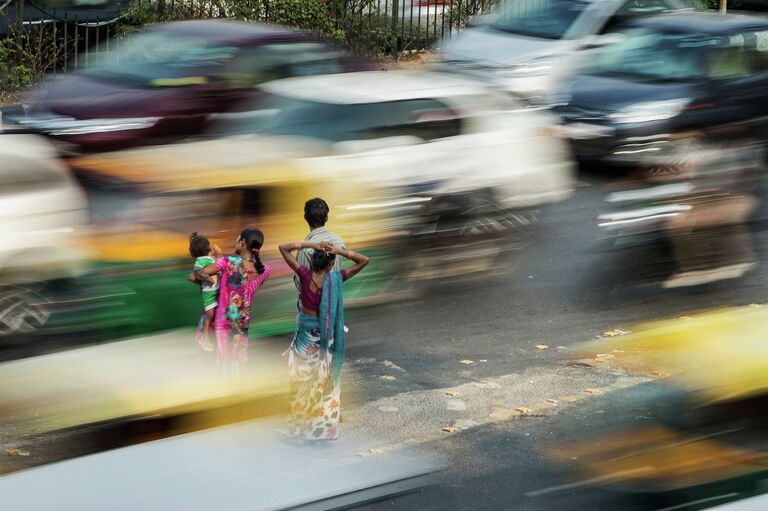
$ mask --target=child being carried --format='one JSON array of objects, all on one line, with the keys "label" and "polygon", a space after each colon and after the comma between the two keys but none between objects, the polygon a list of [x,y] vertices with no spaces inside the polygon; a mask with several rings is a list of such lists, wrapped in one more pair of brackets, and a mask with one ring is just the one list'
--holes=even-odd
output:
[{"label": "child being carried", "polygon": [[217,258],[221,257],[221,250],[215,245],[211,244],[208,238],[195,232],[190,235],[189,253],[195,260],[193,272],[201,286],[201,293],[203,308],[203,314],[200,321],[198,340],[200,346],[204,351],[211,352],[214,348],[210,333],[218,303],[219,287],[219,277],[215,275],[211,276],[206,274],[203,270],[206,266],[215,263]]}]

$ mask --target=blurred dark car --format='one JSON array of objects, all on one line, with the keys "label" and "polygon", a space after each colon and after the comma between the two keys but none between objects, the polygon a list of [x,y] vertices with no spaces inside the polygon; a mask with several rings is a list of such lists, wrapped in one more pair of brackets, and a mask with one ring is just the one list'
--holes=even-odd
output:
[{"label": "blurred dark car", "polygon": [[125,39],[111,42],[112,51],[97,55],[84,70],[54,79],[29,96],[30,107],[24,116],[6,119],[55,137],[79,152],[108,151],[133,146],[167,142],[201,132],[214,114],[231,111],[237,103],[258,93],[254,87],[260,83],[280,78],[367,69],[368,65],[302,33],[276,26],[219,20],[177,22],[159,25]]},{"label": "blurred dark car", "polygon": [[768,108],[768,19],[739,15],[726,15],[715,13],[683,13],[654,17],[635,22],[628,30],[618,35],[619,41],[598,50],[587,67],[573,77],[565,88],[553,98],[557,105],[555,109],[563,121],[562,133],[572,141],[575,153],[583,161],[603,160],[614,164],[647,167],[656,162],[670,162],[685,153],[686,134],[709,128],[737,128],[753,138],[765,139]]}]

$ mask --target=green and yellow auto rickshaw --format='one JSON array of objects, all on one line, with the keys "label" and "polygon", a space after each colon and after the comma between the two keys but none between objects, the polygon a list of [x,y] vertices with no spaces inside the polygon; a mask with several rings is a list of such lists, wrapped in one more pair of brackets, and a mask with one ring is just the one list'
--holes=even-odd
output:
[{"label": "green and yellow auto rickshaw", "polygon": [[92,278],[101,283],[113,305],[60,316],[52,321],[54,327],[93,324],[105,329],[110,337],[123,337],[196,324],[201,308],[199,291],[186,279],[194,263],[188,252],[189,234],[196,231],[207,236],[226,253],[230,252],[240,231],[247,226],[257,226],[266,234],[262,259],[272,265],[272,276],[255,299],[251,332],[255,337],[290,332],[295,318],[297,294],[290,271],[278,254],[277,245],[282,242],[303,239],[309,230],[303,218],[303,205],[307,199],[318,196],[326,199],[331,207],[330,227],[342,237],[347,245],[370,256],[372,262],[366,272],[345,287],[346,303],[353,306],[390,292],[393,287],[390,242],[397,234],[393,218],[364,206],[380,193],[358,182],[328,173],[309,172],[299,164],[289,160],[258,165],[201,158],[176,157],[177,145],[165,152],[156,150],[88,156],[72,160],[70,164],[86,190],[89,198],[92,230],[86,245],[94,256]]}]

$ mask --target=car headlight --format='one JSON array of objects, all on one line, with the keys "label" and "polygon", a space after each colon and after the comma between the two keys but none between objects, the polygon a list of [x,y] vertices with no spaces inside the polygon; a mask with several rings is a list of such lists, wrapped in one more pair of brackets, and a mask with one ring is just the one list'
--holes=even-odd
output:
[{"label": "car headlight", "polygon": [[609,115],[610,119],[617,123],[624,124],[628,124],[648,122],[664,120],[672,118],[679,114],[689,102],[689,100],[680,98],[667,100],[645,102],[632,105]]},{"label": "car headlight", "polygon": [[63,118],[51,120],[35,121],[28,122],[31,126],[55,136],[66,135],[78,135],[133,130],[149,128],[156,124],[159,119],[158,117],[142,117],[137,118],[97,119],[82,120],[69,118]]},{"label": "car headlight", "polygon": [[540,57],[515,64],[514,66],[507,68],[500,69],[496,72],[500,77],[509,78],[539,76],[551,73],[555,65],[555,59],[548,57]]}]

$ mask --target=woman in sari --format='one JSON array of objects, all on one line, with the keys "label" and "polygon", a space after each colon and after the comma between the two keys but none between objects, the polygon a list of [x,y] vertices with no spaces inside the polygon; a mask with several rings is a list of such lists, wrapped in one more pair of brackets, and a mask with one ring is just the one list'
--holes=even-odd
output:
[{"label": "woman in sari", "polygon": [[[336,247],[328,242],[314,243],[299,242],[279,245],[279,250],[288,265],[298,275],[302,308],[298,318],[295,335],[288,352],[291,381],[291,436],[312,440],[331,440],[337,438],[340,415],[341,372],[344,359],[344,317],[342,283],[358,274],[368,263],[369,259],[364,255]],[[312,248],[311,269],[299,264],[292,251]],[[336,256],[341,256],[352,260],[355,264],[347,270],[333,271]]]},{"label": "woman in sari", "polygon": [[[251,308],[253,296],[270,275],[271,270],[269,265],[262,264],[259,253],[264,241],[264,237],[261,231],[255,228],[247,228],[241,232],[235,243],[235,256],[222,257],[202,270],[208,275],[220,274],[220,288],[214,323],[216,341],[217,363],[224,374],[238,375],[240,370],[240,364],[247,360],[248,348],[248,333],[251,316]],[[194,281],[199,279],[193,271],[189,279]]]}]

